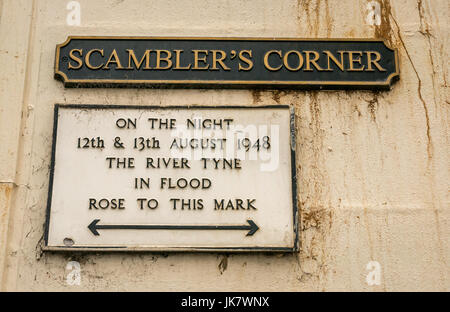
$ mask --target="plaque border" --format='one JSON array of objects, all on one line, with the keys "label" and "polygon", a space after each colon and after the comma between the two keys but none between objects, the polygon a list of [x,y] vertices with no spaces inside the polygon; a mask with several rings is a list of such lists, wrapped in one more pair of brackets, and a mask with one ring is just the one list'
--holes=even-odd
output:
[{"label": "plaque border", "polygon": [[[51,159],[49,175],[49,183],[44,230],[44,246],[42,246],[42,251],[65,251],[88,252],[174,252],[264,252],[278,252],[291,253],[299,251],[299,231],[300,217],[299,210],[297,206],[297,188],[296,151],[296,131],[294,107],[291,105],[263,105],[255,106],[233,105],[171,105],[166,106],[156,105],[122,105],[80,104],[58,104],[54,104],[52,145],[51,150]],[[51,212],[51,208],[56,151],[58,120],[59,108],[88,109],[193,109],[271,109],[276,108],[289,109],[290,123],[289,129],[290,131],[289,137],[290,147],[291,185],[293,212],[293,234],[294,239],[292,247],[272,247],[262,246],[240,247],[160,247],[161,246],[149,247],[105,246],[48,246],[48,240]]]}]

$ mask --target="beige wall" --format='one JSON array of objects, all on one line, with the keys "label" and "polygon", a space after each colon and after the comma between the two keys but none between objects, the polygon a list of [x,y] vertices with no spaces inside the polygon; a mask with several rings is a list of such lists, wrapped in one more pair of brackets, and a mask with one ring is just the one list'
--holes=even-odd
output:
[{"label": "beige wall", "polygon": [[[450,290],[449,109],[448,78],[448,28],[449,6],[447,0],[381,0],[381,26],[370,26],[366,21],[368,0],[257,1],[221,0],[207,1],[81,0],[81,26],[67,26],[67,0],[0,0],[0,290],[134,290],[263,291],[348,290],[378,291],[421,290]],[[94,104],[229,105],[291,104],[295,107],[297,127],[297,167],[299,198],[298,204],[301,212],[301,250],[298,254],[136,253],[45,253],[41,251],[48,185],[52,131],[53,107],[55,103]],[[399,50],[400,80],[387,92],[353,91],[160,90],[130,89],[65,89],[53,76],[55,46],[68,35],[95,35],[292,37],[315,38],[385,38]],[[381,284],[369,286],[366,281],[367,263],[372,260],[381,263]],[[81,264],[81,285],[68,285],[66,264],[73,260]]]}]

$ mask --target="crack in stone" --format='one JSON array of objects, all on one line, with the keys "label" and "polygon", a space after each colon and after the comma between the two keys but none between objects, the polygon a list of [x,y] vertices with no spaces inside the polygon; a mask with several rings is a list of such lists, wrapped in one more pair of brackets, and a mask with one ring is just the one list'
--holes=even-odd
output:
[{"label": "crack in stone", "polygon": [[425,113],[426,123],[427,146],[427,151],[428,157],[430,160],[433,156],[433,149],[432,140],[430,130],[430,122],[428,109],[425,101],[422,95],[422,81],[419,75],[415,65],[408,51],[401,35],[400,27],[391,12],[390,15],[395,24],[397,28],[397,34],[402,45],[405,51],[409,61],[411,64],[416,76],[418,80],[418,95],[423,107]]},{"label": "crack in stone", "polygon": [[433,86],[434,102],[436,104],[435,74],[436,74],[432,52],[432,47],[431,38],[435,38],[431,32],[428,24],[425,19],[425,9],[424,9],[422,0],[418,0],[417,4],[418,6],[419,17],[420,23],[420,28],[419,32],[427,39],[429,50],[428,52],[433,73],[431,82]]}]

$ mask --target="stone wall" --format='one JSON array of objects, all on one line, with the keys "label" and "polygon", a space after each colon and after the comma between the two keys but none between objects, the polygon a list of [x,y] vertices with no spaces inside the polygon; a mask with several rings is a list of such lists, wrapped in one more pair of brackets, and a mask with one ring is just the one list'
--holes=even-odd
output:
[{"label": "stone wall", "polygon": [[[0,0],[0,290],[47,290],[254,291],[296,291],[317,290],[392,291],[411,290],[448,291],[450,287],[449,113],[448,70],[448,28],[449,6],[447,0],[374,0],[380,5],[380,25],[369,25],[367,18],[371,0],[254,1],[114,0],[79,0],[81,15],[80,25],[68,25],[67,16],[74,10],[65,8],[70,1],[54,0]],[[297,169],[301,231],[301,251],[295,254],[169,253],[53,253],[42,251],[52,138],[53,109],[54,103],[69,104],[174,105],[244,105],[289,104],[295,108],[297,128]],[[400,78],[389,91],[316,91],[161,89],[65,89],[61,83],[53,79],[55,45],[65,41],[68,35],[196,36],[213,37],[381,38],[399,50]],[[81,285],[69,285],[66,279],[72,268],[66,266],[71,261],[79,262],[81,269]],[[371,286],[365,279],[376,271],[369,261],[379,262],[380,282]]]}]

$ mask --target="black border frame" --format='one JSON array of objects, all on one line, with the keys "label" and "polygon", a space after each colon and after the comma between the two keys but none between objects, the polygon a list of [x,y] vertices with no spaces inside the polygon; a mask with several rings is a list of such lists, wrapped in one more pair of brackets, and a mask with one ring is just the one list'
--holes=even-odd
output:
[{"label": "black border frame", "polygon": [[[119,251],[160,252],[248,252],[252,251],[269,252],[299,252],[299,225],[300,223],[299,210],[297,206],[297,180],[295,159],[296,153],[296,136],[295,115],[293,107],[289,105],[268,105],[254,106],[232,105],[227,106],[223,105],[215,105],[211,106],[203,105],[170,105],[166,106],[158,105],[112,105],[90,104],[55,104],[54,109],[53,132],[52,141],[48,196],[46,211],[44,235],[44,245],[42,249],[45,251]],[[56,151],[58,120],[58,114],[60,108],[77,109],[192,109],[265,109],[280,108],[289,109],[290,119],[290,135],[291,179],[292,185],[291,189],[292,195],[294,240],[293,247],[187,247],[137,247],[115,246],[77,246],[73,247],[63,246],[48,246],[48,240],[51,212],[51,208]]]}]

